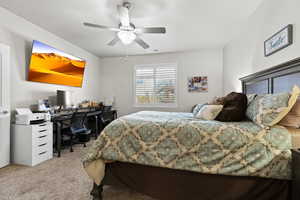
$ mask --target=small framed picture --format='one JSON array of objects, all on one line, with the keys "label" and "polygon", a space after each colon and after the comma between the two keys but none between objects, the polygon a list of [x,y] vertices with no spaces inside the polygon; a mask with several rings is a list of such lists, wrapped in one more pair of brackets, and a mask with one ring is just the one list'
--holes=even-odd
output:
[{"label": "small framed picture", "polygon": [[204,92],[208,92],[208,77],[206,76],[194,76],[192,77],[188,77],[188,92],[198,92],[202,93]]},{"label": "small framed picture", "polygon": [[264,51],[265,57],[269,56],[287,47],[292,44],[293,44],[293,26],[294,25],[290,24],[289,25],[285,27],[274,35],[264,42]]}]

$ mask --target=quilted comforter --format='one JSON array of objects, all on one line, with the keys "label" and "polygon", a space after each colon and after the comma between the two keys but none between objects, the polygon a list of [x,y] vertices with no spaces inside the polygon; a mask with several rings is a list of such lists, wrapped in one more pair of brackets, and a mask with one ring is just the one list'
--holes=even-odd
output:
[{"label": "quilted comforter", "polygon": [[88,150],[83,159],[85,166],[92,162],[97,160],[110,161],[119,161],[174,169],[185,170],[203,173],[239,176],[252,176],[281,179],[291,179],[291,154],[290,150],[292,147],[290,134],[284,127],[278,126],[274,126],[268,130],[264,129],[249,121],[234,123],[227,123],[215,121],[206,121],[195,119],[191,113],[176,113],[144,111],[122,117],[116,120],[106,127],[98,138]]}]

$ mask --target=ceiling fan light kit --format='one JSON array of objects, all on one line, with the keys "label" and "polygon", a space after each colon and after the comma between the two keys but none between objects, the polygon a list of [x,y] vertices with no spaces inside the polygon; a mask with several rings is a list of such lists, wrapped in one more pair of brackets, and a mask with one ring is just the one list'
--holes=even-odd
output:
[{"label": "ceiling fan light kit", "polygon": [[115,37],[112,41],[108,43],[109,46],[113,46],[120,41],[125,45],[128,45],[134,42],[135,42],[143,48],[147,50],[150,46],[139,37],[141,35],[146,33],[149,34],[165,34],[166,32],[166,28],[162,27],[136,28],[135,25],[130,22],[129,11],[131,7],[131,3],[126,1],[121,5],[117,5],[117,9],[119,13],[120,23],[119,28],[109,27],[101,25],[89,23],[82,23],[86,26],[93,28],[97,28],[109,30],[115,32],[117,32],[117,37]]},{"label": "ceiling fan light kit", "polygon": [[136,34],[131,31],[121,31],[123,30],[120,31],[117,33],[118,37],[124,45],[128,45],[134,42],[136,38]]}]

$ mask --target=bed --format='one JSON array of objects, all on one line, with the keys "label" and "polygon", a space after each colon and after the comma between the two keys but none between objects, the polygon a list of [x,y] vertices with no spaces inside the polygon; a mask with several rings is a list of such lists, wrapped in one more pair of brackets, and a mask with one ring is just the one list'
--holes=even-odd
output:
[{"label": "bed", "polygon": [[[95,184],[91,193],[95,199],[102,199],[103,185],[121,185],[158,199],[175,200],[189,199],[210,200],[240,200],[254,199],[261,200],[293,200],[300,199],[296,189],[300,187],[298,169],[300,169],[300,157],[298,152],[287,150],[290,144],[284,142],[289,141],[288,131],[278,126],[264,134],[259,128],[249,122],[237,123],[223,123],[210,124],[210,122],[197,122],[184,113],[173,113],[176,117],[170,113],[161,120],[169,120],[173,118],[177,123],[167,123],[171,127],[162,127],[167,130],[174,130],[181,122],[183,127],[190,123],[198,130],[206,128],[208,130],[216,126],[221,127],[225,126],[224,130],[231,129],[238,132],[235,139],[231,134],[226,138],[214,140],[217,137],[207,137],[206,141],[215,140],[207,147],[230,140],[228,144],[220,144],[229,153],[226,157],[226,164],[217,166],[214,162],[218,157],[218,152],[211,155],[207,152],[198,156],[199,152],[195,152],[188,148],[192,140],[175,142],[172,149],[172,142],[167,141],[160,145],[161,140],[157,139],[156,152],[160,154],[150,158],[154,150],[138,142],[129,144],[126,140],[122,141],[116,141],[113,146],[100,153],[105,155],[106,159],[117,161],[106,164],[104,177],[98,185]],[[291,90],[292,85],[300,85],[300,58],[275,67],[241,78],[244,94],[252,94],[277,93]],[[150,122],[160,124],[160,122],[155,115],[161,116],[165,114],[151,113],[140,113],[120,119],[111,126],[111,130],[104,133],[103,138],[116,137],[127,129],[134,129],[137,124]],[[250,153],[254,147],[258,138],[264,138],[263,142],[272,146],[266,154],[262,153],[263,149],[255,148],[255,155],[258,155],[256,160],[247,163],[238,155]],[[156,141],[151,135],[155,135],[150,126],[145,125],[149,130],[145,131],[144,140],[152,140]],[[281,133],[281,141],[277,138],[270,140],[266,139],[265,135],[276,135],[272,132]],[[243,150],[234,153],[236,140],[240,141],[247,138],[238,148]],[[160,148],[170,148],[170,154],[160,152]],[[185,155],[193,154],[192,165]],[[105,144],[105,139],[99,140],[98,147]],[[165,133],[164,139],[172,135],[167,131],[161,131]],[[180,139],[180,135],[176,138],[171,138],[172,141]],[[254,132],[262,132],[253,137]],[[268,155],[262,159],[258,159],[262,155]],[[246,148],[242,149],[245,144],[250,144]],[[149,155],[142,155],[145,150]],[[207,132],[212,134],[217,130]],[[133,148],[127,148],[130,144]],[[177,145],[181,145],[178,151]],[[198,162],[202,162],[200,168]],[[230,158],[231,154],[236,155]],[[136,128],[146,128],[137,126]],[[267,158],[270,162],[265,162]],[[253,131],[244,131],[249,129]],[[171,126],[176,124],[176,127]]]}]

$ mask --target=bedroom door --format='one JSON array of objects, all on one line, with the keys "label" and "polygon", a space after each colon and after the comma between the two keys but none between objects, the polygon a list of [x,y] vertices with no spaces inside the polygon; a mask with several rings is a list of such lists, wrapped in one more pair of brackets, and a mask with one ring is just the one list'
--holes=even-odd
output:
[{"label": "bedroom door", "polygon": [[9,47],[0,43],[0,168],[4,167],[10,163],[10,109],[9,88],[9,84],[10,78],[9,80],[10,75],[9,70],[10,65],[9,64],[10,57],[9,53],[10,49]]}]

